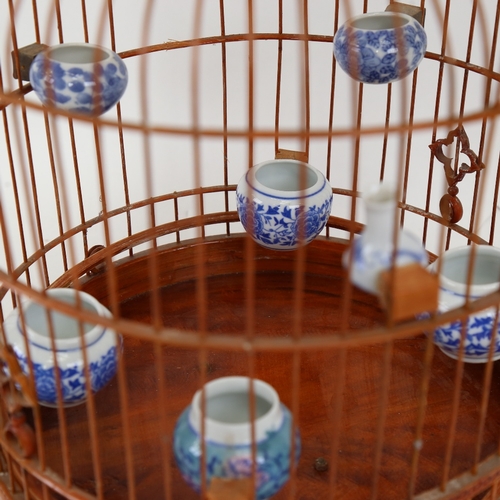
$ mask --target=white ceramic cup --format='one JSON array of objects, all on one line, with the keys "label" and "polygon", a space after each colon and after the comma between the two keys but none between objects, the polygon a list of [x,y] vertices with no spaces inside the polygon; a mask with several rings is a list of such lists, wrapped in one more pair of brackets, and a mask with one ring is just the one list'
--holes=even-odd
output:
[{"label": "white ceramic cup", "polygon": [[354,79],[364,83],[373,84],[385,84],[399,80],[407,76],[416,69],[424,57],[427,45],[427,36],[421,24],[416,19],[406,14],[386,11],[360,14],[347,20],[339,29],[334,36],[333,49],[335,57],[341,68]]},{"label": "white ceramic cup", "polygon": [[128,73],[125,64],[117,54],[108,48],[85,43],[66,43],[52,46],[43,51],[36,56],[30,68],[30,82],[35,92],[43,104],[48,105],[71,112],[83,114],[99,115],[106,112],[120,100],[124,93],[128,82]]},{"label": "white ceramic cup", "polygon": [[330,215],[332,199],[332,188],[323,174],[312,165],[295,160],[278,159],[262,162],[252,167],[239,181],[236,192],[238,214],[245,229],[257,243],[265,247],[276,250],[294,250],[301,244],[306,244],[313,240],[324,228]]},{"label": "white ceramic cup", "polygon": [[[473,300],[499,290],[500,286],[500,249],[492,246],[483,245],[459,247],[446,251],[433,263],[429,266],[432,271],[439,272],[440,289],[438,311],[443,312],[455,309],[464,305],[467,299]],[[464,358],[466,362],[478,363],[487,361],[490,347],[493,326],[495,321],[496,309],[491,307],[469,316],[467,320],[464,353]],[[453,358],[458,358],[462,332],[462,321],[456,321],[451,323],[440,325],[434,333],[434,340],[443,352]],[[493,360],[500,359],[500,338],[497,325],[493,355]],[[473,257],[473,266],[470,270],[471,257]],[[470,283],[468,283],[470,271],[472,271]]]},{"label": "white ceramic cup", "polygon": [[[82,324],[74,317],[55,311],[49,311],[41,304],[28,300],[10,314],[4,322],[4,329],[7,341],[12,346],[24,373],[29,375],[30,369],[26,347],[27,343],[34,372],[36,390],[39,403],[46,406],[56,406],[58,402],[57,380],[55,376],[55,358],[60,375],[62,402],[66,407],[84,402],[87,397],[87,390],[82,347],[82,340],[86,352],[92,391],[96,392],[104,387],[116,373],[118,356],[121,348],[121,338],[114,331],[97,324]],[[110,312],[102,304],[89,294],[68,288],[54,288],[46,291],[47,295],[54,299],[102,316],[111,316]],[[20,316],[22,308],[24,327]],[[83,340],[80,333],[83,327]],[[55,352],[51,347],[55,343]],[[52,319],[49,323],[48,313]]]}]

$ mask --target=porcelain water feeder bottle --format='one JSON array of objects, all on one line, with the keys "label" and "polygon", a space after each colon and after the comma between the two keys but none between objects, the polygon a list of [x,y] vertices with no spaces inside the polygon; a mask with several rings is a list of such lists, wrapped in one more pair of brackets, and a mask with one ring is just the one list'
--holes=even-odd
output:
[{"label": "porcelain water feeder bottle", "polygon": [[421,241],[407,229],[399,229],[395,234],[396,213],[398,209],[395,189],[388,185],[382,183],[373,186],[364,193],[362,197],[365,206],[366,218],[366,224],[360,235],[354,238],[352,246],[344,252],[342,261],[345,268],[349,270],[351,282],[364,291],[375,295],[380,296],[380,280],[382,272],[391,268],[393,264],[400,267],[416,264],[426,268],[428,264],[428,255]]}]

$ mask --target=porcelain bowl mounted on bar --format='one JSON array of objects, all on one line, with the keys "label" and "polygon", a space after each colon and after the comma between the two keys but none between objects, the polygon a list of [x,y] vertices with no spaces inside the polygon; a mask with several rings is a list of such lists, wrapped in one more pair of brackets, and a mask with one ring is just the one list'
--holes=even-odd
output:
[{"label": "porcelain bowl mounted on bar", "polygon": [[124,93],[128,82],[128,74],[126,66],[120,57],[109,49],[95,45],[80,43],[68,43],[49,47],[36,56],[30,68],[30,82],[35,92],[43,104],[71,112],[92,115],[101,115],[110,109],[120,100]]},{"label": "porcelain bowl mounted on bar", "polygon": [[238,215],[245,229],[257,243],[268,248],[278,250],[292,250],[311,241],[323,230],[330,215],[332,200],[332,188],[323,174],[317,169],[309,164],[295,160],[278,159],[260,163],[252,167],[239,181],[236,191]]},{"label": "porcelain bowl mounted on bar", "polygon": [[[439,298],[439,312],[445,312],[460,307],[465,304],[467,300],[472,301],[499,290],[500,286],[500,249],[486,245],[458,247],[447,251],[428,267],[434,272],[439,272],[440,289]],[[459,359],[462,335],[464,335],[463,358],[465,362],[478,363],[487,362],[489,355],[492,336],[495,340],[492,353],[492,360],[500,359],[500,331],[495,307],[491,307],[482,311],[469,315],[465,325],[459,320],[440,325],[434,332],[434,342],[444,353],[453,358]],[[468,273],[472,257],[473,267],[472,273]]]},{"label": "porcelain bowl mounted on bar", "polygon": [[350,77],[363,83],[374,84],[387,84],[404,78],[414,71],[423,59],[427,45],[427,36],[421,24],[415,18],[403,13],[387,12],[361,14],[346,21],[335,34],[333,48],[335,57],[340,66]]}]

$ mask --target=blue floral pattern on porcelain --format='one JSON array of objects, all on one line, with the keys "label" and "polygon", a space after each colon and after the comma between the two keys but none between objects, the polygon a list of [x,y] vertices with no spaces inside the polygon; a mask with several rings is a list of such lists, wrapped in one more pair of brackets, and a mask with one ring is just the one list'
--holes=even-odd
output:
[{"label": "blue floral pattern on porcelain", "polygon": [[[12,346],[24,374],[29,375],[32,367],[35,381],[35,386],[38,402],[42,405],[51,407],[58,405],[58,378],[60,383],[61,401],[64,406],[73,406],[84,402],[88,395],[82,341],[84,345],[90,378],[90,388],[94,393],[102,389],[116,374],[119,356],[123,349],[123,338],[113,330],[97,324],[86,323],[82,325],[72,316],[46,309],[34,300],[28,300],[9,314],[3,324],[7,343]],[[103,317],[111,317],[111,312],[89,294],[69,288],[53,288],[46,290],[46,294],[58,300],[74,305],[78,294],[81,298],[82,307]],[[50,328],[47,320],[49,311],[52,318],[53,339],[51,340]],[[24,321],[19,317],[23,310]],[[79,335],[82,327],[83,338]]]},{"label": "blue floral pattern on porcelain", "polygon": [[390,184],[380,183],[370,186],[363,195],[366,215],[366,223],[359,236],[354,239],[352,243],[343,254],[342,261],[344,268],[348,270],[350,281],[363,291],[376,295],[380,295],[380,274],[394,266],[404,266],[415,263],[425,267],[428,263],[428,255],[421,241],[405,228],[396,227],[396,221],[399,208],[396,189]]},{"label": "blue floral pattern on porcelain", "polygon": [[[128,72],[123,60],[111,50],[86,44],[64,44],[52,47],[36,56],[30,68],[30,82],[35,92],[43,104],[57,107],[70,112],[88,114],[99,115],[106,112],[118,102],[124,94],[128,81]],[[98,50],[100,54],[105,54],[101,61],[81,63],[51,59],[51,54],[60,48]]]},{"label": "blue floral pattern on porcelain", "polygon": [[[399,232],[398,239],[398,246],[395,252],[390,239],[384,247],[379,247],[371,242],[369,237],[364,233],[354,239],[352,246],[344,254],[342,260],[343,265],[347,270],[349,267],[349,261],[351,250],[353,254],[353,262],[351,270],[351,281],[361,289],[369,293],[377,294],[380,272],[389,268],[394,259],[395,266],[403,266],[415,263],[419,264],[424,267],[428,264],[428,255],[420,241],[412,234],[404,230]],[[384,228],[379,228],[381,233]],[[390,213],[388,217],[393,217]]]},{"label": "blue floral pattern on porcelain", "polygon": [[[257,443],[256,450],[256,499],[265,500],[276,494],[289,478],[290,473],[291,437],[291,414],[285,406],[281,405],[283,413],[283,419],[281,427],[276,431],[268,432],[265,439]],[[205,447],[206,479],[208,484],[213,477],[229,479],[237,479],[252,477],[252,452],[251,445],[243,445],[229,446],[213,442],[207,442]],[[201,442],[200,435],[190,426],[189,415],[190,406],[182,414],[177,423],[174,434],[174,451],[177,464],[184,479],[195,491],[200,492],[201,486]],[[299,459],[301,448],[300,436],[297,430],[295,442],[295,459]]]},{"label": "blue floral pattern on porcelain", "polygon": [[[495,320],[495,310],[488,310],[480,314],[475,314],[468,317],[466,328],[466,332],[464,350],[464,360],[468,362],[486,362],[488,358],[490,346],[491,336]],[[461,342],[462,334],[462,321],[458,320],[444,325],[440,325],[434,332],[434,340],[440,349],[451,357],[457,359]],[[497,324],[497,332],[495,346],[493,352],[493,360],[500,358],[500,325]]]},{"label": "blue floral pattern on porcelain", "polygon": [[[312,205],[305,208],[298,205],[292,206],[285,204],[265,204],[255,200],[251,202],[249,198],[237,192],[237,208],[239,217],[245,229],[253,235],[254,239],[266,246],[283,249],[292,249],[298,245],[301,225],[303,225],[304,237],[305,242],[308,243],[318,235],[327,223],[331,211],[332,195],[320,205]],[[250,222],[253,218],[253,232]]]},{"label": "blue floral pattern on porcelain", "polygon": [[[398,13],[383,12],[379,13],[365,14],[353,18],[340,27],[334,38],[334,55],[341,68],[354,79],[370,84],[384,84],[402,79],[415,70],[425,55],[427,44],[427,36],[421,24],[410,16]],[[385,28],[368,29],[366,21],[387,18],[391,16],[406,20],[406,24],[398,28],[391,27],[390,21],[380,24]]]},{"label": "blue floral pattern on porcelain", "polygon": [[[59,375],[61,382],[62,398],[66,406],[76,405],[84,401],[87,395],[86,384],[86,379],[82,363],[67,366],[63,368],[59,368]],[[89,367],[92,391],[96,392],[103,388],[116,374],[117,366],[117,349],[113,346],[108,352],[98,359],[89,363]],[[46,367],[39,363],[33,363],[34,374],[37,396],[40,402],[47,406],[57,406],[57,398],[56,379],[54,370],[54,366]],[[14,350],[24,373],[29,373],[27,358],[14,346]]]},{"label": "blue floral pattern on porcelain", "polygon": [[276,250],[292,250],[303,244],[309,244],[324,228],[330,215],[332,203],[332,189],[324,174],[311,165],[297,160],[289,159],[275,159],[256,164],[243,175],[238,183],[236,190],[237,211],[242,225],[255,241],[265,247]]},{"label": "blue floral pattern on porcelain", "polygon": [[[471,304],[480,298],[496,292],[499,288],[500,262],[500,248],[488,245],[468,245],[447,249],[428,267],[429,271],[438,274],[440,285],[438,303],[438,314],[457,310],[465,305],[469,300]],[[489,359],[491,342],[494,337],[491,353],[493,361],[500,359],[500,315],[497,321],[497,307],[489,307],[469,314],[466,318],[455,319],[437,326],[432,334],[435,343],[446,355],[457,360],[462,354],[464,362],[473,363],[485,363]],[[420,315],[424,318],[429,318],[429,313]],[[472,256],[474,259],[471,265]]]}]

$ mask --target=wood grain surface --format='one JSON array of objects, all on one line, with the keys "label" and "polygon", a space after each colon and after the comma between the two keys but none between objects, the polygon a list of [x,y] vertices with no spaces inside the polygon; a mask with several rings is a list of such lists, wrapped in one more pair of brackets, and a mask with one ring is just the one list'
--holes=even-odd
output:
[{"label": "wood grain surface", "polygon": [[[306,351],[298,357],[300,379],[298,392],[293,390],[294,354],[278,351],[257,353],[253,358],[242,352],[209,351],[202,359],[198,350],[155,345],[125,337],[123,359],[126,375],[135,491],[137,498],[148,500],[166,498],[187,500],[199,497],[182,480],[170,449],[175,422],[201,384],[200,360],[204,359],[207,380],[228,375],[254,375],[273,385],[288,408],[298,408],[297,416],[302,438],[302,453],[295,478],[274,498],[323,499],[364,499],[372,496],[377,431],[383,375],[389,378],[377,489],[377,497],[386,500],[407,498],[427,339],[423,332],[410,338],[396,340],[389,345],[371,345],[347,349],[345,379],[341,379],[341,353],[334,350]],[[245,274],[245,239],[241,237],[207,239],[203,250],[206,261],[207,331],[230,335],[245,330],[248,297]],[[320,237],[307,248],[301,335],[332,335],[339,330],[346,275],[339,262],[346,245]],[[295,252],[273,252],[257,248],[255,255],[254,334],[278,338],[293,334]],[[436,349],[433,356],[415,493],[440,485],[450,422],[456,363]],[[196,329],[199,324],[195,259],[199,243],[166,246],[158,252],[161,314],[162,324],[182,329]],[[117,378],[95,396],[101,477],[105,499],[127,499],[128,485],[125,463],[125,445]],[[451,477],[473,467],[485,366],[466,364],[461,384],[459,414],[450,470]],[[140,322],[152,322],[147,255],[143,254],[116,263],[121,315]],[[65,409],[72,483],[93,493],[95,489],[86,405]],[[482,459],[497,450],[500,432],[500,368],[495,364],[480,454]],[[354,289],[348,319],[352,336],[358,329],[384,324],[385,318],[375,298]],[[54,471],[62,473],[60,430],[56,410],[42,409],[45,448],[48,464]],[[108,273],[84,279],[82,287],[107,305],[109,301]],[[316,458],[336,459],[334,491],[331,486],[332,467],[320,473],[313,468]],[[167,406],[161,409],[160,376]],[[336,410],[342,411],[338,427],[334,428]],[[384,372],[384,360],[388,359],[390,371]],[[338,447],[331,448],[337,435]]]}]

